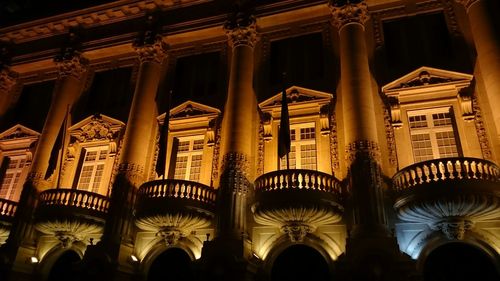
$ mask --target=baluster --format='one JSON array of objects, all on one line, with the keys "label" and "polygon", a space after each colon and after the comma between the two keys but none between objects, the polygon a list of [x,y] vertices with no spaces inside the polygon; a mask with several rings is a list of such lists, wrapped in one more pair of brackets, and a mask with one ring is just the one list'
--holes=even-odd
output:
[{"label": "baluster", "polygon": [[436,165],[432,162],[431,161],[429,169],[429,173],[428,178],[429,178],[429,182],[432,182],[437,180],[436,175],[437,169]]},{"label": "baluster", "polygon": [[485,171],[484,167],[485,163],[481,162],[478,162],[476,168],[477,168],[477,172],[478,178],[486,180],[489,180],[487,173],[485,173]]},{"label": "baluster", "polygon": [[421,169],[422,167],[422,174],[421,178],[423,183],[428,183],[429,181],[428,174],[429,176],[429,168],[427,163],[423,163]]},{"label": "baluster", "polygon": [[443,167],[444,167],[444,180],[447,180],[451,178],[450,167],[450,162],[451,161],[447,160]]},{"label": "baluster", "polygon": [[423,182],[421,177],[422,175],[422,168],[418,166],[416,167],[415,168],[415,180],[416,184],[421,184]]},{"label": "baluster", "polygon": [[480,179],[481,177],[481,176],[478,170],[478,164],[477,162],[473,160],[471,163],[471,169],[473,176],[473,178]]},{"label": "baluster", "polygon": [[437,181],[442,181],[443,179],[443,173],[444,169],[443,165],[444,166],[443,162],[439,161],[437,165],[437,174],[436,172],[437,177]]}]

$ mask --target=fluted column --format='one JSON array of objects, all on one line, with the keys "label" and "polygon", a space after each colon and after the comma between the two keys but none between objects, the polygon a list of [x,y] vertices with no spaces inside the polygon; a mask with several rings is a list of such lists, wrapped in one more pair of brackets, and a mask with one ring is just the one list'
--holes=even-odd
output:
[{"label": "fluted column", "polygon": [[87,61],[81,54],[75,51],[75,52],[64,57],[59,57],[55,59],[58,69],[58,78],[52,98],[51,103],[37,146],[34,156],[30,175],[28,180],[32,182],[34,186],[38,191],[42,191],[47,188],[54,188],[51,186],[44,185],[41,181],[47,170],[51,152],[57,138],[60,129],[64,121],[68,107],[72,106],[81,93],[82,87],[82,79],[86,71]]},{"label": "fluted column", "polygon": [[360,1],[331,1],[330,5],[333,16],[333,23],[339,29],[340,45],[341,85],[341,100],[345,131],[344,135],[346,146],[346,154],[354,206],[354,222],[356,226],[381,228],[385,223],[381,193],[380,156],[377,133],[374,99],[371,87],[371,76],[365,39],[364,24],[369,18],[366,2]]},{"label": "fluted column", "polygon": [[11,70],[6,66],[2,67],[0,65],[0,120],[2,120],[4,116],[10,105],[11,93],[12,90],[17,81],[17,74]]},{"label": "fluted column", "polygon": [[[166,46],[159,35],[151,41],[139,42],[135,47],[140,64],[138,76],[121,151],[121,156],[117,174],[114,182],[108,221],[106,223],[103,241],[109,242],[109,245],[119,245],[124,237],[127,238],[132,220],[132,213],[135,194],[140,185],[144,182],[146,173],[145,168],[149,152],[152,146],[151,135],[156,124],[156,104],[155,99],[160,81],[162,63],[166,55]],[[114,252],[118,247],[113,247]]]},{"label": "fluted column", "polygon": [[500,38],[498,35],[500,31],[500,27],[494,25],[498,22],[493,17],[494,12],[488,10],[487,0],[455,0],[462,4],[466,9],[473,38],[477,53],[477,58],[481,74],[483,79],[489,106],[490,106],[496,128],[497,137],[500,142],[500,110],[499,112],[500,104]]},{"label": "fluted column", "polygon": [[257,39],[255,19],[250,16],[244,16],[240,15],[226,23],[225,28],[229,43],[232,49],[232,55],[227,99],[224,111],[222,130],[223,137],[222,152],[222,169],[220,185],[220,211],[218,225],[219,236],[233,236],[240,237],[246,230],[247,193],[250,183],[248,178],[250,169],[249,162],[252,155],[252,144],[254,123],[256,112],[257,101],[253,90],[254,48]]}]

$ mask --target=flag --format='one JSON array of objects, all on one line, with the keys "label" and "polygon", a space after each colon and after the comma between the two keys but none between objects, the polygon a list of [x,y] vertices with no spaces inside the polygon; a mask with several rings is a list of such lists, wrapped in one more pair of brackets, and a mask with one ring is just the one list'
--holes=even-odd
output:
[{"label": "flag", "polygon": [[59,151],[61,150],[63,155],[64,151],[63,147],[64,143],[64,139],[68,122],[69,112],[69,104],[68,107],[64,117],[63,122],[58,133],[56,140],[52,148],[49,159],[47,168],[44,179],[47,180],[54,172],[56,168],[59,157]]},{"label": "flag", "polygon": [[167,152],[168,133],[169,125],[169,111],[172,92],[170,90],[167,107],[165,114],[164,122],[160,128],[159,147],[159,151],[155,169],[158,176],[164,179],[166,171],[165,171]]},{"label": "flag", "polygon": [[286,90],[284,88],[282,94],[281,111],[281,115],[279,132],[278,139],[278,154],[279,158],[281,158],[289,153],[291,149],[290,129],[289,116],[288,107],[286,94]]}]

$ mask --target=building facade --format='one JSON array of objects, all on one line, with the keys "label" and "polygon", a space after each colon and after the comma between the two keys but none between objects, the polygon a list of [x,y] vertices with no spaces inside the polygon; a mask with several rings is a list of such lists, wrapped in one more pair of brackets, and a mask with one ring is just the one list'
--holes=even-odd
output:
[{"label": "building facade", "polygon": [[[494,0],[325,0],[243,1],[207,0],[127,0],[119,1],[94,1],[73,7],[35,4],[28,8],[5,3],[0,30],[0,266],[0,280],[412,280],[497,280],[500,276],[500,78],[500,4]],[[278,156],[283,95],[287,98],[290,128],[290,151],[285,159]]]}]

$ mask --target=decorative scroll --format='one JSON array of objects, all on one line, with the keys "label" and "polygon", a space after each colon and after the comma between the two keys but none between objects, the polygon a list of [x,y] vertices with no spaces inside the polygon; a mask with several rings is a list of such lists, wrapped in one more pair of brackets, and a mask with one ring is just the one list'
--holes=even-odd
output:
[{"label": "decorative scroll", "polygon": [[239,13],[225,23],[224,28],[230,44],[232,48],[235,48],[242,45],[245,46],[254,47],[257,41],[256,20],[252,15],[248,15],[241,13]]},{"label": "decorative scroll", "polygon": [[344,0],[331,0],[329,5],[333,15],[332,22],[339,29],[345,25],[349,23],[358,23],[363,24],[369,19],[369,15],[367,5],[364,1],[360,0],[352,0],[348,1]]}]

